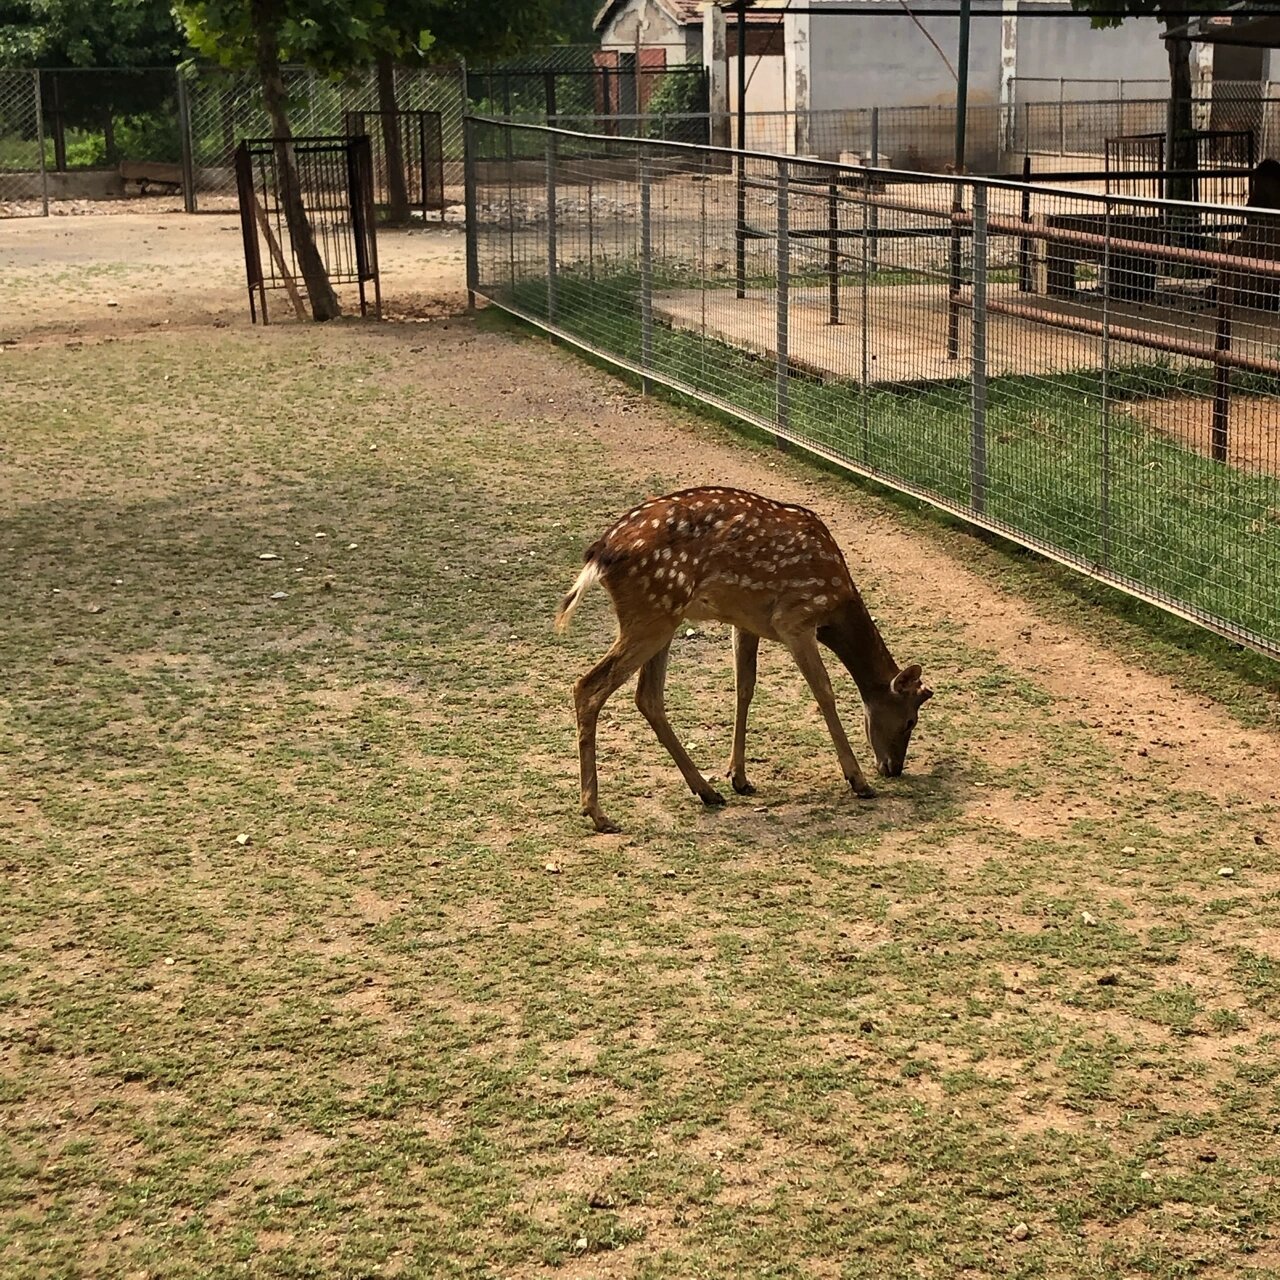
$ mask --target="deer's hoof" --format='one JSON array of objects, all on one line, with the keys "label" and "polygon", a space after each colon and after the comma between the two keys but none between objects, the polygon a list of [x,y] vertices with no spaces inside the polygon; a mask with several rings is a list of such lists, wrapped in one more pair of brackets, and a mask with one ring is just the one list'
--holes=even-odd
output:
[{"label": "deer's hoof", "polygon": [[864,781],[860,783],[850,779],[850,785],[854,793],[859,799],[874,799],[877,793],[871,786]]},{"label": "deer's hoof", "polygon": [[755,794],[756,790],[753,784],[744,779],[740,782],[735,779],[732,784],[735,792],[740,795],[750,795]]},{"label": "deer's hoof", "polygon": [[699,797],[705,806],[710,807],[719,807],[725,805],[725,798],[717,791],[709,787],[706,792],[699,793]]},{"label": "deer's hoof", "polygon": [[596,834],[613,834],[618,833],[621,829],[617,824],[602,814],[590,814],[585,816],[591,817]]}]

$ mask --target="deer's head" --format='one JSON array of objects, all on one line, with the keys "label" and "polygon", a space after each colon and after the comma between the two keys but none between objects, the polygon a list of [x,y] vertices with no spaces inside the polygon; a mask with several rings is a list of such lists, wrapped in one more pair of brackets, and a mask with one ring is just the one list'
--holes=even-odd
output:
[{"label": "deer's head", "polygon": [[911,665],[901,671],[893,678],[885,692],[865,703],[865,728],[868,741],[875,755],[879,773],[889,778],[902,774],[911,737],[917,721],[919,709],[932,696],[932,690],[922,685],[922,671],[920,665]]}]

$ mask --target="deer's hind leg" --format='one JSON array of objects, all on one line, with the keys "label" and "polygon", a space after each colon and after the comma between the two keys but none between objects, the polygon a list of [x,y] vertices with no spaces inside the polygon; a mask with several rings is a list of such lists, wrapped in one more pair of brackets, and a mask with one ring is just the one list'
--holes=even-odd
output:
[{"label": "deer's hind leg", "polygon": [[597,832],[614,832],[619,828],[604,815],[599,806],[596,755],[596,738],[598,717],[607,699],[656,653],[668,645],[675,628],[673,623],[664,629],[650,628],[641,633],[621,634],[598,664],[577,681],[574,687],[574,698],[578,732],[582,813],[591,818]]},{"label": "deer's hind leg", "polygon": [[691,790],[707,805],[723,805],[725,799],[707,781],[688,755],[669,722],[665,709],[665,680],[670,651],[670,638],[665,645],[643,665],[637,685],[636,703],[662,744],[669,752]]},{"label": "deer's hind leg", "polygon": [[756,790],[747,780],[745,766],[745,753],[747,718],[756,683],[759,636],[735,626],[732,633],[735,664],[735,687],[736,703],[731,756],[729,766],[729,774],[734,790],[740,794],[752,794]]}]

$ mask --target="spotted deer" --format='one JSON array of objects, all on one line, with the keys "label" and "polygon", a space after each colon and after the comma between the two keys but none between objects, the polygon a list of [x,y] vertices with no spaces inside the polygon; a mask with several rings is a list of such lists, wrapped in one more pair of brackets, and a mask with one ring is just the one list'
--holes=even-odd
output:
[{"label": "spotted deer", "polygon": [[844,776],[858,797],[874,796],[846,738],[818,643],[832,650],[852,675],[863,701],[865,730],[882,776],[900,775],[920,706],[932,696],[917,665],[898,668],[853,582],[841,551],[820,518],[809,510],[736,489],[705,486],[651,499],[625,513],[586,551],[584,567],[559,606],[555,628],[563,632],[588,588],[601,581],[612,599],[620,633],[604,658],[574,684],[580,765],[582,811],[601,833],[618,829],[599,808],[596,757],[596,724],[605,701],[638,670],[636,702],[693,792],[708,806],[725,803],[687,754],[666,717],[664,690],[670,643],[681,619],[722,621],[732,626],[736,682],[736,708],[729,776],[736,793],[752,793],[745,771],[746,718],[755,687],[759,639],[777,641],[788,649],[806,679],[825,718]]}]

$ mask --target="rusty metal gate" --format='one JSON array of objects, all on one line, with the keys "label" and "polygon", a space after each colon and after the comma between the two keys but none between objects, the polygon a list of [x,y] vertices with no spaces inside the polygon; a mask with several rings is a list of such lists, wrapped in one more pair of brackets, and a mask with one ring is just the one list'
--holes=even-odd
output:
[{"label": "rusty metal gate", "polygon": [[393,151],[398,149],[410,209],[426,219],[431,211],[443,215],[445,204],[445,181],[442,114],[435,110],[403,110],[391,111],[360,110],[345,112],[344,131],[348,137],[368,136],[372,149],[374,201],[379,210],[391,207],[391,179],[394,163]]},{"label": "rusty metal gate", "polygon": [[[235,163],[251,315],[257,323],[259,307],[263,324],[268,322],[266,290],[285,288],[300,319],[305,315],[298,282],[301,272],[280,195],[279,166],[284,146],[292,145],[303,204],[319,252],[334,285],[354,284],[358,287],[361,315],[368,314],[367,284],[372,283],[375,314],[381,318],[381,299],[374,212],[373,169],[369,137],[322,137],[243,139],[236,150]],[[262,249],[267,250],[265,267]]]}]

